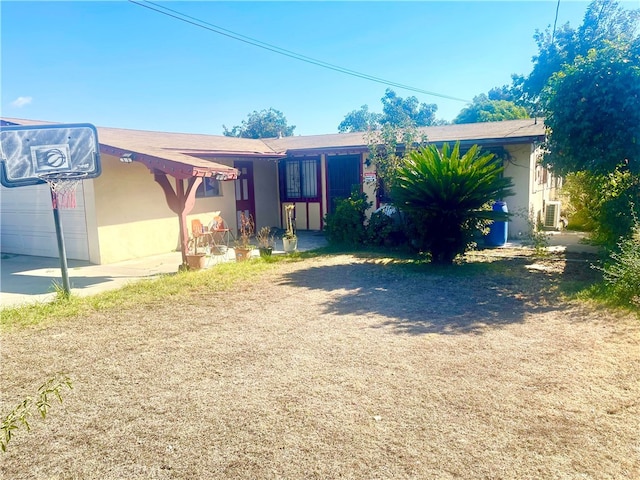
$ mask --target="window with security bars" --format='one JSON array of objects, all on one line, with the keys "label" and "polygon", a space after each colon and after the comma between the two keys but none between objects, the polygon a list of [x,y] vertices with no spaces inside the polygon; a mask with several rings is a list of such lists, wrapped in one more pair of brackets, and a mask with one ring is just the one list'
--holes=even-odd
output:
[{"label": "window with security bars", "polygon": [[283,175],[284,185],[283,192],[285,201],[294,200],[314,200],[318,199],[318,178],[319,158],[313,158],[311,159],[288,159],[284,161]]}]

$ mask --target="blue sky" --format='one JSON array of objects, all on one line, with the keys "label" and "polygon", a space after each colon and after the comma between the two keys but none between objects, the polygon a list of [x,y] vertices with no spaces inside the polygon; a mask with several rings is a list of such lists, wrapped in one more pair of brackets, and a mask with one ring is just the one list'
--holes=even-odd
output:
[{"label": "blue sky", "polygon": [[[99,2],[29,2],[1,1],[2,116],[65,122],[88,122],[100,126],[164,131],[221,134],[223,123],[228,127],[239,124],[250,112],[273,107],[283,112],[297,135],[333,133],[346,114],[365,104],[378,113],[386,86],[303,63],[188,24],[125,1]],[[511,73],[529,73],[536,49],[532,35],[554,22],[557,1],[518,1],[382,2],[162,2],[164,6],[237,33],[323,61],[432,92],[469,100],[493,87],[509,83]],[[452,120],[465,103],[393,88],[402,97],[414,95],[422,102],[438,104],[437,117]],[[588,2],[561,1],[557,25],[569,22],[574,26],[580,25]],[[622,2],[626,8],[640,8],[640,0]]]}]

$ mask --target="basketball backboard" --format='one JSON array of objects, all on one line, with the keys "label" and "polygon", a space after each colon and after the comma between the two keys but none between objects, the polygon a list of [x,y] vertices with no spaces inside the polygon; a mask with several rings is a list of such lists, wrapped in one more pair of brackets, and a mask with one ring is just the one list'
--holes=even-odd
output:
[{"label": "basketball backboard", "polygon": [[66,125],[0,126],[0,183],[7,187],[15,187],[45,183],[42,177],[69,174],[77,174],[85,178],[96,178],[101,172],[98,138],[96,128],[90,124],[64,124]]}]

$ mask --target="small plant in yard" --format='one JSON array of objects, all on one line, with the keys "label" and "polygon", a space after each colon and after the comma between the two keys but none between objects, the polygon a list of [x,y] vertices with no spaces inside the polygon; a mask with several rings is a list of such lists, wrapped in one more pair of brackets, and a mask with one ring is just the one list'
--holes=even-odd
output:
[{"label": "small plant in yard", "polygon": [[67,300],[70,298],[70,292],[67,292],[62,284],[56,280],[52,280],[52,289],[55,294],[56,300],[62,301]]},{"label": "small plant in yard", "polygon": [[274,241],[274,237],[271,232],[271,227],[262,227],[256,235],[256,239],[259,247],[266,248],[273,247]]},{"label": "small plant in yard", "polygon": [[263,227],[257,232],[256,237],[261,256],[263,257],[271,255],[275,243],[275,239],[271,232],[271,227]]},{"label": "small plant in yard", "polygon": [[62,404],[62,397],[61,392],[64,387],[73,388],[69,376],[63,373],[58,373],[39,387],[36,398],[28,397],[19,404],[10,412],[4,417],[0,426],[1,433],[0,440],[0,449],[4,452],[6,452],[8,444],[12,438],[14,433],[20,426],[24,426],[28,432],[31,430],[30,418],[36,410],[44,420],[51,406],[51,398],[54,397]]},{"label": "small plant in yard", "polygon": [[247,215],[242,211],[240,215],[239,235],[238,242],[238,246],[245,249],[250,249],[251,247],[250,241],[255,231],[255,224],[253,218],[251,214]]},{"label": "small plant in yard", "polygon": [[595,267],[602,270],[607,292],[611,294],[618,302],[626,306],[632,305],[636,307],[640,307],[640,224],[634,213],[634,225],[632,235],[627,238],[622,239],[618,244],[618,249],[610,254],[610,261],[601,268]]},{"label": "small plant in yard", "polygon": [[433,144],[409,153],[405,160],[397,169],[392,194],[393,203],[407,215],[409,221],[414,226],[412,242],[420,249],[430,254],[432,263],[451,264],[456,256],[465,252],[472,242],[474,233],[483,228],[492,220],[505,220],[505,213],[489,209],[490,202],[511,195],[513,185],[510,179],[501,175],[504,169],[501,161],[489,153],[484,155],[476,144],[465,153],[461,154],[459,141],[452,149],[445,143],[441,151]]},{"label": "small plant in yard", "polygon": [[296,239],[297,238],[295,230],[294,217],[295,205],[291,204],[285,206],[285,218],[286,224],[285,233],[283,234],[283,238],[290,240]]},{"label": "small plant in yard", "polygon": [[543,230],[542,226],[536,220],[533,210],[528,211],[524,208],[515,212],[514,215],[521,217],[526,221],[526,231],[521,232],[521,239],[525,245],[529,245],[533,247],[536,255],[543,256],[547,254],[547,248],[549,245],[549,235]]}]

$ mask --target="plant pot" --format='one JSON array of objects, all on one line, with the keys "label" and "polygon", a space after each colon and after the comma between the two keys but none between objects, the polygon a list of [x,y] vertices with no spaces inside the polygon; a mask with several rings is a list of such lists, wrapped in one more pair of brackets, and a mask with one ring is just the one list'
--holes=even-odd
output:
[{"label": "plant pot", "polygon": [[201,269],[205,267],[206,260],[206,256],[203,252],[202,254],[198,253],[199,254],[187,254],[186,256],[187,264],[190,270],[197,270]]},{"label": "plant pot", "polygon": [[293,252],[297,250],[297,237],[292,237],[294,238],[283,238],[283,248],[285,253],[288,253]]},{"label": "plant pot", "polygon": [[239,247],[235,247],[237,248],[234,248],[236,260],[237,262],[244,261],[248,260],[250,258],[251,254],[251,248]]},{"label": "plant pot", "polygon": [[269,257],[272,255],[273,247],[261,247],[259,248],[260,256],[263,257]]}]

